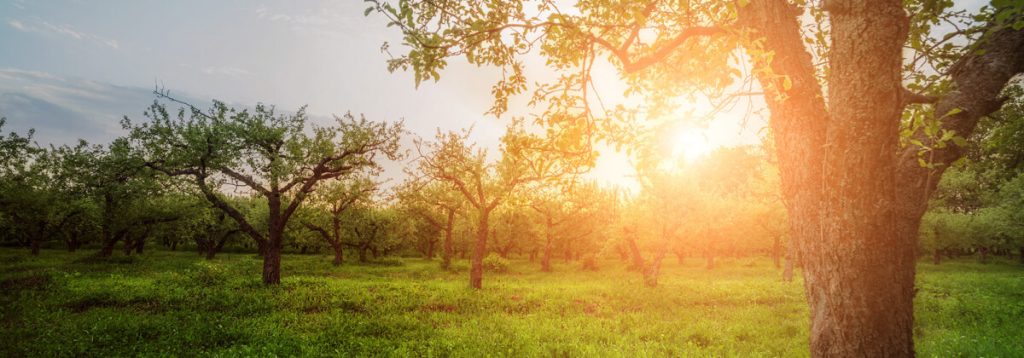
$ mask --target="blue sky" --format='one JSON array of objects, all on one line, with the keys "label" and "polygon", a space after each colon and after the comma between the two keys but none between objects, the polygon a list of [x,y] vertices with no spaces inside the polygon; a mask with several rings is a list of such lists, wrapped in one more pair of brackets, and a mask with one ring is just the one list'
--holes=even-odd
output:
[{"label": "blue sky", "polygon": [[380,47],[385,41],[399,42],[398,34],[387,30],[381,17],[364,17],[362,1],[295,1],[291,2],[203,1],[58,1],[46,2],[10,1],[0,4],[0,42],[5,50],[0,60],[0,112],[7,117],[11,130],[22,130],[35,126],[40,142],[65,142],[79,135],[100,142],[120,133],[117,122],[122,114],[137,118],[152,99],[151,90],[158,84],[193,100],[214,98],[245,106],[261,101],[291,110],[308,103],[310,112],[323,117],[351,110],[377,120],[405,119],[414,132],[430,134],[436,126],[460,128],[479,122],[475,127],[481,141],[499,135],[502,123],[482,115],[490,103],[489,86],[496,75],[493,71],[454,68],[440,84],[426,84],[416,91],[409,73],[388,74]]}]

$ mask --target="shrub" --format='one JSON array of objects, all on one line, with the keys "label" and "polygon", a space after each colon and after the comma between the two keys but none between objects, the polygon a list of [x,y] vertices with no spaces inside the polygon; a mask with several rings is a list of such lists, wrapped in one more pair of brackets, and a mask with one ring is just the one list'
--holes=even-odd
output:
[{"label": "shrub", "polygon": [[503,258],[498,255],[492,253],[486,257],[483,261],[483,265],[484,269],[491,272],[500,273],[504,273],[508,271],[509,266],[509,262],[507,259]]},{"label": "shrub", "polygon": [[226,269],[220,265],[207,262],[200,262],[195,265],[196,267],[192,274],[194,278],[200,285],[208,287],[223,284],[228,280],[228,273]]}]

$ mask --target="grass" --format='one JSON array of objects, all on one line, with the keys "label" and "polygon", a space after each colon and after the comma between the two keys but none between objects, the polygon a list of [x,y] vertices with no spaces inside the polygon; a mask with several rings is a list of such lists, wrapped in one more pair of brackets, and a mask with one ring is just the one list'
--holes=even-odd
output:
[{"label": "grass", "polygon": [[[485,288],[477,293],[467,288],[467,273],[440,271],[437,262],[415,259],[391,260],[384,264],[332,266],[327,256],[285,256],[282,285],[266,288],[259,283],[260,260],[250,254],[225,254],[208,263],[192,253],[155,251],[139,257],[97,260],[84,253],[45,251],[38,258],[29,257],[24,251],[0,248],[0,356],[483,356],[807,356],[808,316],[801,282],[783,283],[767,259],[722,259],[720,269],[708,272],[698,260],[667,264],[658,289],[643,288],[639,275],[612,261],[601,262],[601,271],[581,271],[576,263],[556,266],[553,274],[540,273],[535,263],[512,260],[508,273],[485,275]],[[965,262],[919,265],[916,340],[920,356],[1019,356],[1024,354],[1024,268],[1008,262],[983,265]]]}]

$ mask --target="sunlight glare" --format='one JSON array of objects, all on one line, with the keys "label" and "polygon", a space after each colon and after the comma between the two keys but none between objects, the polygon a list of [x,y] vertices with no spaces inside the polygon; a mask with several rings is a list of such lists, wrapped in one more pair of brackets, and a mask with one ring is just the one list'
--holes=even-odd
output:
[{"label": "sunlight glare", "polygon": [[677,157],[682,156],[685,161],[689,163],[711,152],[712,146],[706,135],[701,131],[690,128],[682,128],[674,135],[672,143],[672,156]]}]

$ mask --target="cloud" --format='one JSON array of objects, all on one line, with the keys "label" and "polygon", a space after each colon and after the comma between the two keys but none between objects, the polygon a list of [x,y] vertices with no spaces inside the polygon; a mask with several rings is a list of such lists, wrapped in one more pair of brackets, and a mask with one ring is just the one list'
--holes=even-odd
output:
[{"label": "cloud", "polygon": [[202,72],[209,75],[223,75],[233,77],[238,77],[245,76],[253,74],[252,73],[242,68],[237,67],[233,66],[210,66],[202,68]]},{"label": "cloud", "polygon": [[36,20],[29,23],[16,19],[10,19],[7,24],[16,30],[27,33],[35,33],[47,35],[55,35],[77,40],[87,40],[97,44],[115,49],[119,49],[120,45],[118,41],[97,35],[77,30],[68,25],[60,24],[54,24],[46,21]]},{"label": "cloud", "polygon": [[[63,77],[44,72],[7,68],[0,68],[0,116],[6,117],[10,126],[5,126],[3,130],[23,133],[32,128],[36,129],[36,140],[41,144],[71,144],[81,138],[94,143],[106,143],[116,137],[124,134],[119,121],[125,116],[137,120],[142,119],[142,112],[154,101],[153,88],[122,86],[76,78]],[[208,105],[208,101],[197,100],[195,96],[179,93],[175,96],[199,106]]]},{"label": "cloud", "polygon": [[286,2],[283,6],[279,6],[288,10],[278,10],[262,5],[255,9],[256,17],[261,20],[282,24],[298,35],[305,37],[310,36],[334,39],[350,37],[357,33],[356,22],[345,5],[332,2],[322,2],[317,6],[301,10],[295,8]]}]

